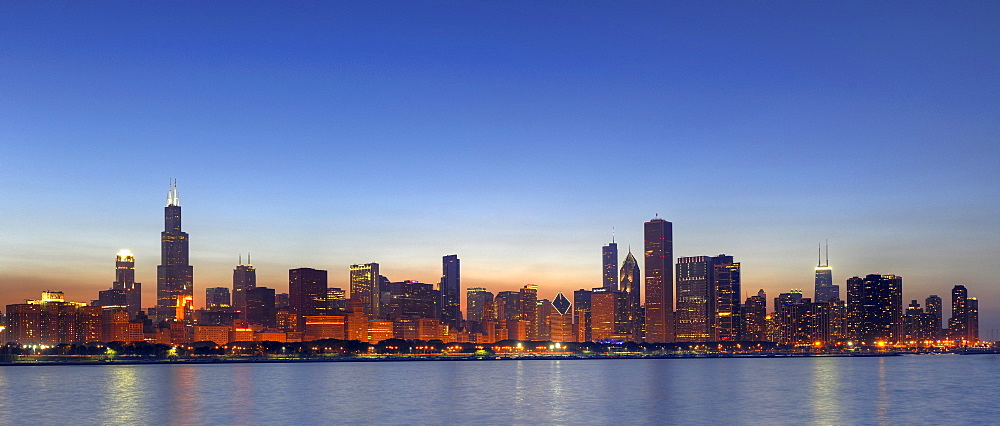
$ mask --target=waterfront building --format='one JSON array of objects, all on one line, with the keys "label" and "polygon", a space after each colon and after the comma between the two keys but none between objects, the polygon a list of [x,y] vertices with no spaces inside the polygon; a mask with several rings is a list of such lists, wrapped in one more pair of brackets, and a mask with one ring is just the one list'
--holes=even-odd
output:
[{"label": "waterfront building", "polygon": [[949,318],[948,326],[949,338],[959,341],[968,339],[968,319],[967,315],[968,295],[967,289],[962,283],[954,286],[951,293],[952,297],[952,303],[951,318]]},{"label": "waterfront building", "polygon": [[541,299],[536,301],[535,316],[534,322],[536,330],[536,334],[532,340],[550,340],[550,327],[549,318],[552,311],[551,302],[547,299]]},{"label": "waterfront building", "polygon": [[382,341],[394,338],[393,321],[370,320],[368,326],[368,337],[367,341],[372,344],[376,344]]},{"label": "waterfront building", "polygon": [[902,325],[902,277],[889,274],[869,274],[865,278],[853,277],[847,280],[848,294],[847,306],[848,312],[848,329],[850,338],[865,344],[873,345],[880,342],[889,343],[903,340]]},{"label": "waterfront building", "polygon": [[497,319],[500,321],[504,321],[517,319],[520,315],[520,291],[500,291],[494,299],[497,305],[496,311]]},{"label": "waterfront building", "polygon": [[255,269],[250,262],[250,255],[248,254],[247,264],[242,264],[242,256],[239,257],[239,263],[233,271],[233,282],[232,301],[231,306],[237,310],[240,314],[240,318],[247,318],[246,314],[247,308],[247,293],[256,287],[256,273]]},{"label": "waterfront building", "polygon": [[[206,304],[207,308],[212,309],[227,308],[231,307],[230,294],[229,288],[225,287],[210,287],[206,289]],[[244,304],[245,306],[245,299]]]},{"label": "waterfront building", "polygon": [[941,297],[937,295],[931,295],[925,299],[925,312],[931,316],[932,326],[934,330],[934,335],[933,339],[937,340],[942,338],[943,322],[943,314],[942,312],[943,302]]},{"label": "waterfront building", "polygon": [[739,336],[742,323],[739,299],[741,285],[740,264],[733,261],[733,257],[724,255],[713,256],[680,257],[677,261],[677,304],[675,332],[678,341],[698,342],[703,341],[736,340]]},{"label": "waterfront building", "polygon": [[829,251],[827,245],[827,254],[825,263],[822,262],[822,257],[820,256],[815,272],[814,290],[815,302],[820,303],[828,302],[832,299],[840,299],[840,289],[839,285],[834,284],[832,276],[832,269],[829,265]]},{"label": "waterfront building", "polygon": [[328,274],[326,270],[319,270],[311,268],[289,269],[289,312],[298,316],[298,326],[295,331],[304,331],[306,316],[321,316],[327,314],[327,282]]},{"label": "waterfront building", "polygon": [[254,325],[262,326],[266,328],[273,328],[277,327],[277,313],[275,297],[275,289],[264,287],[255,287],[246,291],[245,298],[246,311],[244,316],[249,324]]},{"label": "waterfront building", "polygon": [[382,312],[380,300],[381,293],[380,282],[379,264],[374,262],[363,264],[355,264],[350,266],[350,295],[351,299],[363,301],[365,308],[365,313],[374,318],[384,318],[386,313]]},{"label": "waterfront building", "polygon": [[358,300],[352,299],[347,302],[346,336],[347,340],[357,340],[363,342],[369,342],[368,335],[369,316],[364,312],[365,304],[364,300]]},{"label": "waterfront building", "polygon": [[766,330],[767,326],[766,321],[767,312],[766,305],[766,295],[763,289],[760,289],[757,294],[746,299],[743,310],[744,332],[742,340],[753,341],[767,341]]},{"label": "waterfront building", "polygon": [[440,293],[439,316],[441,322],[452,328],[458,328],[462,320],[462,315],[460,305],[461,282],[460,279],[460,261],[457,255],[447,255],[442,257],[442,276],[439,289]]},{"label": "waterfront building", "polygon": [[846,341],[848,336],[847,329],[847,309],[846,302],[835,297],[824,302],[814,302],[811,307],[815,313],[814,318],[818,322],[815,326],[812,334],[814,343],[817,342],[828,344],[842,343]]},{"label": "waterfront building", "polygon": [[130,250],[122,249],[116,254],[116,277],[111,289],[123,291],[125,293],[126,305],[129,313],[133,316],[141,310],[141,283],[135,282],[135,259]]},{"label": "waterfront building", "polygon": [[311,341],[323,339],[333,339],[346,340],[347,336],[346,331],[346,316],[342,315],[305,315],[304,320],[303,341]]},{"label": "waterfront building", "polygon": [[928,340],[936,340],[937,332],[934,322],[934,318],[933,314],[926,312],[920,305],[917,300],[912,300],[907,307],[903,316],[904,328],[904,340],[907,342],[913,342],[919,344]]},{"label": "waterfront building", "polygon": [[549,314],[548,319],[550,327],[550,333],[549,340],[556,342],[572,342],[576,341],[575,334],[573,327],[573,313],[571,309],[572,305],[568,298],[560,291],[551,303],[552,308]]},{"label": "waterfront building", "polygon": [[640,270],[635,257],[629,250],[620,270],[620,275],[618,291],[623,296],[619,316],[619,326],[617,327],[625,340],[636,342],[642,341],[641,299],[640,294]]},{"label": "waterfront building", "polygon": [[619,290],[619,276],[617,275],[618,263],[618,251],[616,242],[612,242],[602,247],[602,278],[603,282],[602,287],[610,291]]},{"label": "waterfront building", "polygon": [[232,327],[219,325],[201,325],[199,324],[194,326],[194,342],[200,342],[209,341],[214,343],[217,345],[224,345],[230,342]]},{"label": "waterfront building", "polygon": [[967,302],[966,321],[967,321],[966,326],[967,327],[966,334],[966,339],[971,342],[975,342],[979,341],[979,305],[977,297],[970,297]]},{"label": "waterfront building", "polygon": [[672,223],[657,217],[648,222],[644,223],[644,261],[646,286],[645,321],[645,337],[646,341],[657,343],[666,343],[674,341],[673,284],[673,262]]},{"label": "waterfront building", "polygon": [[189,262],[189,235],[181,230],[181,207],[179,203],[179,196],[175,179],[171,184],[167,199],[167,205],[164,210],[165,216],[165,228],[161,235],[161,263],[157,268],[157,304],[155,310],[155,316],[160,320],[174,320],[187,321],[191,319],[193,296],[193,268]]},{"label": "waterfront building", "polygon": [[811,344],[815,339],[817,321],[815,317],[815,312],[811,299],[800,297],[781,297],[787,295],[796,295],[801,296],[801,291],[787,293],[783,293],[776,298],[775,311],[772,315],[776,331],[773,341],[782,344]]},{"label": "waterfront building", "polygon": [[616,291],[609,291],[601,287],[594,289],[592,294],[590,316],[591,314],[591,338],[596,341],[620,340],[621,336],[616,331],[616,315],[618,312],[620,293]]}]

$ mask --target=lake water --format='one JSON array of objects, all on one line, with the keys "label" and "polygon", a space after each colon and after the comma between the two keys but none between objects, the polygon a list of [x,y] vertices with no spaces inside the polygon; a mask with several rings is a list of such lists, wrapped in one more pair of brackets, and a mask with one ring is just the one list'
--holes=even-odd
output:
[{"label": "lake water", "polygon": [[701,359],[565,360],[251,364],[0,367],[0,424],[320,424],[343,423],[384,424],[529,424],[542,423],[627,424],[854,424],[999,423],[1000,419],[1000,355],[927,355],[873,358]]}]

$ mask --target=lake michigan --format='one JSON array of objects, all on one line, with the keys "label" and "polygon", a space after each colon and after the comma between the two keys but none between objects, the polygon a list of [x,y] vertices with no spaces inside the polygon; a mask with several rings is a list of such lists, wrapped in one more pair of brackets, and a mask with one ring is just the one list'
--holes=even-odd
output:
[{"label": "lake michigan", "polygon": [[0,424],[444,424],[571,424],[971,424],[1000,423],[1000,355],[916,355],[872,358],[826,357],[735,359],[664,359],[350,362],[192,365],[0,366]]}]

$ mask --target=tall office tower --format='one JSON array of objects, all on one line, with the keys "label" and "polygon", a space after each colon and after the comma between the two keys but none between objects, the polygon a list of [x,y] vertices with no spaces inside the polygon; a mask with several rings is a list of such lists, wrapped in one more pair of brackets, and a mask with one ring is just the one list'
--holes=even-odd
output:
[{"label": "tall office tower", "polygon": [[571,342],[576,341],[572,319],[573,315],[571,310],[572,304],[560,291],[551,303],[552,307],[548,320],[550,327],[550,340],[553,342]]},{"label": "tall office tower", "polygon": [[760,289],[757,295],[747,298],[743,308],[744,334],[741,340],[754,341],[766,341],[766,318],[767,314],[766,305],[766,296],[763,289]]},{"label": "tall office tower", "polygon": [[925,299],[925,312],[930,315],[934,330],[934,335],[933,339],[940,339],[942,336],[943,316],[942,312],[943,302],[941,297],[937,295],[931,295]]},{"label": "tall office tower", "polygon": [[467,321],[472,332],[481,332],[484,319],[484,312],[486,304],[493,301],[493,294],[482,287],[467,288]]},{"label": "tall office tower", "polygon": [[179,196],[175,178],[169,189],[165,211],[165,230],[161,234],[161,263],[157,268],[157,296],[156,315],[159,320],[176,320],[187,321],[191,319],[193,296],[193,268],[189,263],[189,235],[181,230],[181,207],[179,203]]},{"label": "tall office tower", "polygon": [[386,318],[382,311],[380,299],[382,291],[388,291],[388,289],[381,289],[381,277],[379,273],[379,263],[371,263],[350,265],[350,298],[353,300],[359,300],[364,303],[364,312],[373,318]]},{"label": "tall office tower", "polygon": [[460,278],[460,261],[457,255],[445,255],[442,260],[442,273],[441,284],[439,289],[441,294],[440,318],[442,322],[456,329],[460,325],[462,318],[460,307],[460,295],[461,291]]},{"label": "tall office tower", "polygon": [[829,251],[827,245],[827,254],[825,263],[822,261],[821,252],[815,272],[815,302],[820,303],[824,303],[834,299],[840,299],[840,286],[833,284],[832,269],[829,265]]},{"label": "tall office tower", "polygon": [[847,280],[848,292],[847,297],[848,335],[853,339],[869,345],[879,342],[891,342],[902,341],[903,337],[902,322],[902,277],[889,274],[885,275],[869,274],[865,278],[853,277]]},{"label": "tall office tower", "polygon": [[732,256],[720,255],[715,257],[707,256],[685,257],[677,259],[677,309],[675,320],[675,333],[678,341],[713,341],[738,339],[742,325],[739,296],[741,287],[740,264],[734,261]]},{"label": "tall office tower", "polygon": [[963,285],[959,284],[954,286],[951,293],[952,297],[952,305],[951,316],[948,322],[948,330],[950,338],[956,340],[964,339],[966,335],[966,315],[968,296],[967,288]]},{"label": "tall office tower", "polygon": [[240,254],[239,263],[233,271],[233,281],[232,306],[240,312],[240,318],[246,319],[246,293],[256,287],[256,272],[250,261],[250,257],[248,253],[247,265],[242,263],[242,257]]},{"label": "tall office tower", "polygon": [[389,283],[390,297],[388,319],[394,321],[402,319],[435,319],[435,308],[436,302],[440,296],[432,284],[426,284],[413,281],[404,281]]},{"label": "tall office tower", "polygon": [[211,287],[206,289],[206,305],[208,309],[227,308],[231,307],[230,289],[226,287]]},{"label": "tall office tower", "polygon": [[626,325],[624,338],[630,341],[637,342],[641,341],[642,337],[641,307],[640,286],[640,271],[636,260],[630,249],[620,269],[620,275],[618,291],[620,292],[623,298],[623,304],[624,310],[623,314]]},{"label": "tall office tower", "polygon": [[600,287],[594,289],[591,299],[591,333],[593,341],[621,340],[621,336],[616,331],[616,317],[618,316],[619,298],[619,293],[616,291],[611,291]]},{"label": "tall office tower", "polygon": [[592,306],[592,301],[593,293],[591,290],[581,289],[574,291],[573,307],[574,321],[574,327],[577,332],[577,340],[582,342],[591,341],[592,337],[591,319],[590,314]]},{"label": "tall office tower", "polygon": [[677,259],[676,292],[675,335],[678,342],[702,342],[711,341],[712,320],[711,291],[711,273],[715,270],[711,266],[710,257],[702,256],[695,257],[681,257]]},{"label": "tall office tower", "polygon": [[326,270],[320,270],[309,268],[289,269],[289,311],[298,317],[298,331],[303,331],[305,324],[305,316],[325,315],[327,311],[327,282],[328,274]]},{"label": "tall office tower", "polygon": [[619,278],[617,274],[618,264],[618,251],[616,242],[612,242],[602,247],[603,269],[603,283],[602,287],[610,291],[618,290],[619,286]]},{"label": "tall office tower", "polygon": [[122,249],[117,253],[116,260],[116,279],[113,283],[112,289],[125,291],[126,297],[126,305],[130,316],[133,316],[142,310],[141,305],[141,283],[135,282],[135,260],[133,255],[128,249]]},{"label": "tall office tower", "polygon": [[246,313],[245,318],[250,325],[260,325],[268,329],[272,329],[276,327],[276,316],[277,312],[275,298],[275,289],[264,287],[256,287],[247,291],[246,296]]},{"label": "tall office tower", "polygon": [[535,320],[537,315],[537,285],[533,284],[525,284],[520,291],[520,307],[518,319],[527,323],[527,340],[536,340],[538,337],[538,325]]},{"label": "tall office tower", "polygon": [[673,264],[672,223],[657,217],[648,222],[644,223],[645,261],[646,300],[645,307],[645,340],[649,342],[660,343],[674,342],[673,283]]},{"label": "tall office tower", "polygon": [[498,293],[494,299],[497,306],[497,320],[501,322],[511,320],[517,320],[520,315],[521,306],[520,297],[521,299],[520,292],[514,291],[503,291]]}]

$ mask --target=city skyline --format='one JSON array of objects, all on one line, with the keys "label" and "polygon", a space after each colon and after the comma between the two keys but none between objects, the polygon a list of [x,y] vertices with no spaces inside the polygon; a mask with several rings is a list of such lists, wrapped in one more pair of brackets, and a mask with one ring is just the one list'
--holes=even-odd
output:
[{"label": "city skyline", "polygon": [[551,5],[522,10],[502,5],[327,5],[294,10],[247,6],[233,15],[225,5],[206,5],[199,13],[156,5],[59,9],[33,4],[0,5],[0,29],[9,62],[0,81],[5,143],[0,144],[0,303],[18,303],[44,289],[64,291],[70,300],[88,301],[115,281],[112,255],[125,248],[135,255],[135,282],[143,284],[143,307],[150,306],[159,259],[163,179],[176,175],[183,194],[196,306],[204,306],[204,288],[229,286],[238,253],[254,253],[258,285],[285,291],[288,269],[307,267],[329,270],[330,287],[349,288],[349,265],[379,262],[383,274],[394,280],[438,281],[441,255],[456,254],[462,259],[462,285],[500,292],[535,283],[542,298],[601,286],[600,248],[613,237],[622,253],[643,247],[641,224],[657,215],[674,223],[674,257],[728,254],[741,261],[744,294],[762,288],[770,295],[814,287],[815,243],[830,239],[834,283],[845,289],[846,278],[880,272],[905,276],[904,300],[943,296],[956,284],[966,284],[982,302],[982,331],[1000,328],[1000,291],[992,266],[999,245],[1000,177],[996,122],[1000,92],[995,4],[914,6],[801,4],[708,6],[643,3],[625,6],[589,4],[566,8]]}]

